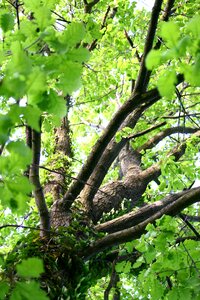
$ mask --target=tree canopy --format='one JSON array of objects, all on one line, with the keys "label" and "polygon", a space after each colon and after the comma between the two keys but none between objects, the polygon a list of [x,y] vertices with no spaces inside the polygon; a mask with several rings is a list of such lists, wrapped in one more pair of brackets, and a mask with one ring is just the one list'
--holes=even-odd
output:
[{"label": "tree canopy", "polygon": [[199,144],[200,130],[199,116],[200,72],[200,5],[198,1],[155,0],[151,8],[151,2],[146,1],[146,7],[142,6],[143,1],[121,0],[70,0],[66,1],[44,0],[1,0],[0,5],[0,73],[0,207],[1,211],[0,232],[0,299],[21,300],[73,299],[88,300],[150,299],[157,300],[200,299],[200,286],[199,282],[200,266],[199,254],[200,248],[199,202],[200,198]]}]

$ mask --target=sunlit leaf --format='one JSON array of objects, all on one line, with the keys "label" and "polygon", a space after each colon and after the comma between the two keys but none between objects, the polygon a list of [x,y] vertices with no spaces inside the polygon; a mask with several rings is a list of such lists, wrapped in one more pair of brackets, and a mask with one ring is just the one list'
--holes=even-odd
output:
[{"label": "sunlit leaf", "polygon": [[174,70],[166,70],[163,75],[159,78],[158,83],[158,89],[161,96],[166,96],[164,97],[170,98],[172,97],[175,91],[175,85],[177,81],[177,79],[176,74]]},{"label": "sunlit leaf", "polygon": [[161,37],[166,41],[168,46],[171,47],[175,45],[178,40],[180,33],[179,27],[178,26],[175,22],[171,21],[167,22],[163,22],[162,24],[161,31]]}]

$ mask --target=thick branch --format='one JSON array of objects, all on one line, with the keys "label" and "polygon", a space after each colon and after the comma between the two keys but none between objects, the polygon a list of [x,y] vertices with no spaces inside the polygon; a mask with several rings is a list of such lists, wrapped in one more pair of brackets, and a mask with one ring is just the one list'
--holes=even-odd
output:
[{"label": "thick branch", "polygon": [[50,218],[48,209],[45,200],[42,187],[40,183],[39,172],[40,153],[41,143],[41,133],[37,132],[34,130],[32,130],[32,143],[33,157],[32,164],[30,168],[30,180],[32,184],[33,184],[35,188],[34,191],[34,195],[35,199],[38,209],[40,217],[40,221],[41,235],[42,237],[46,237],[48,236],[48,232],[50,229]]},{"label": "thick branch", "polygon": [[[145,231],[145,229],[148,224],[153,222],[160,218],[164,215],[170,215],[174,216],[182,210],[192,204],[200,201],[200,187],[169,196],[161,201],[156,202],[148,206],[148,210],[146,212],[146,217],[143,221],[138,223],[134,226],[130,228],[119,231],[108,235],[98,240],[85,251],[85,256],[89,257],[99,252],[100,252],[109,247],[133,240],[139,238]],[[154,209],[159,205],[159,210]],[[152,212],[150,216],[150,211]]]},{"label": "thick branch", "polygon": [[[101,191],[98,191],[95,196],[93,202],[93,209],[92,213],[93,219],[96,222],[101,218],[102,214],[111,211],[113,208],[117,210],[124,199],[130,199],[130,207],[135,206],[138,200],[141,199],[142,195],[146,189],[147,185],[153,180],[156,180],[161,174],[161,162],[155,164],[151,166],[145,170],[142,170],[140,166],[140,160],[141,158],[139,153],[128,148],[125,148],[121,151],[120,156],[121,166],[124,177],[123,181],[119,180],[109,183],[102,187],[101,186]],[[186,142],[183,143],[177,146],[172,149],[167,155],[168,157],[173,156],[176,162],[184,155],[186,148]],[[193,135],[200,136],[200,131],[198,131]]]},{"label": "thick branch", "polygon": [[199,129],[187,127],[182,126],[178,126],[176,127],[168,128],[160,132],[156,135],[149,139],[148,141],[138,148],[137,149],[138,152],[141,152],[142,150],[151,149],[156,146],[159,142],[163,140],[164,138],[176,133],[188,134],[193,133],[194,133],[199,130]]},{"label": "thick branch", "polygon": [[163,199],[164,200],[157,201],[151,204],[145,205],[145,206],[138,209],[138,211],[131,212],[119,217],[101,224],[95,226],[95,230],[109,233],[113,233],[119,231],[135,226],[148,219],[156,213],[167,206],[168,204],[172,203],[177,200],[177,199],[183,195],[185,195],[186,191],[184,191],[176,194],[170,195]]}]

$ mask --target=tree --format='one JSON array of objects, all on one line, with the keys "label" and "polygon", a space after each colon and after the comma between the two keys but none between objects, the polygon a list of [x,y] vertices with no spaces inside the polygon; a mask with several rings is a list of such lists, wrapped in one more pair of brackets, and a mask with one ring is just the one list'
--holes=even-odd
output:
[{"label": "tree", "polygon": [[2,30],[1,58],[0,168],[1,172],[0,197],[2,213],[0,230],[1,252],[0,299],[123,299],[199,299],[200,288],[199,281],[199,199],[200,195],[198,162],[200,127],[198,118],[200,77],[199,73],[200,55],[199,4],[195,1],[156,0],[151,10],[140,9],[134,1],[117,0],[109,1],[102,0],[84,1],[26,0],[22,1],[1,1],[0,25]]}]

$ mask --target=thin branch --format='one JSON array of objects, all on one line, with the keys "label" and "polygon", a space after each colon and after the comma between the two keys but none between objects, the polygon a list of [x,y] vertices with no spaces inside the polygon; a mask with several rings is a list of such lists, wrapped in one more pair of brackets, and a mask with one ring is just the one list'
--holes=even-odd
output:
[{"label": "thin branch", "polygon": [[[200,128],[199,124],[190,117],[185,108],[183,104],[182,100],[181,96],[182,97],[177,87],[176,88],[176,94],[179,101],[179,102],[184,114],[185,114],[185,118],[187,116],[191,121],[193,123],[199,128]],[[184,121],[185,123],[185,119],[184,117]]]},{"label": "thin branch", "polygon": [[176,119],[188,117],[192,117],[199,118],[200,114],[200,113],[193,113],[189,114],[189,112],[187,115],[183,114],[185,115],[173,116],[164,116],[161,118],[166,119]]},{"label": "thin branch", "polygon": [[[138,60],[138,62],[141,62],[141,58],[138,51],[134,45],[132,40],[128,34],[126,30],[124,30],[124,31],[126,38],[132,49],[136,49],[135,54]],[[132,90],[134,90],[133,88]]]},{"label": "thin branch", "polygon": [[102,30],[106,25],[106,21],[108,17],[108,15],[110,11],[110,7],[109,5],[104,16],[103,21],[101,27]]},{"label": "thin branch", "polygon": [[[110,11],[110,7],[109,5],[104,16],[101,26],[101,30],[106,27],[106,21],[108,17],[108,15]],[[98,39],[95,39],[88,48],[89,51],[91,51],[95,49],[96,48]],[[103,35],[106,33],[104,32],[102,35]]]},{"label": "thin branch", "polygon": [[12,228],[18,228],[27,229],[41,231],[46,231],[50,232],[50,230],[38,228],[39,227],[33,227],[27,226],[16,224],[4,224],[6,225],[2,225],[0,226],[0,230],[2,229],[11,227]]},{"label": "thin branch", "polygon": [[104,300],[109,300],[109,295],[112,288],[114,288],[115,289],[113,299],[115,300],[119,300],[120,298],[120,294],[119,287],[117,285],[118,281],[119,283],[120,277],[119,279],[119,274],[116,272],[115,267],[117,260],[117,259],[113,261],[112,265],[112,269],[109,283],[105,291],[104,292]]},{"label": "thin branch", "polygon": [[182,245],[191,261],[194,268],[200,276],[200,272],[198,267],[197,266],[196,262],[193,258],[189,251],[184,243]]},{"label": "thin branch", "polygon": [[50,11],[61,19],[59,19],[59,20],[68,24],[72,23],[71,22],[67,20],[62,16],[56,12],[52,10]]},{"label": "thin branch", "polygon": [[132,135],[129,135],[127,138],[128,140],[143,136],[148,133],[154,131],[154,130],[159,128],[167,124],[166,122],[162,122],[149,128],[143,131],[136,133]]},{"label": "thin branch", "polygon": [[176,244],[182,243],[187,240],[189,240],[200,241],[200,237],[194,236],[187,236],[183,237],[180,237],[176,239]]},{"label": "thin branch", "polygon": [[40,229],[42,228],[36,227],[28,226],[16,224],[3,224],[5,225],[0,225],[0,230],[6,228],[17,228],[17,229],[19,228],[33,230],[37,231],[44,232],[49,235],[49,234],[59,236],[64,236],[65,234],[66,233],[61,233],[54,230]]},{"label": "thin branch", "polygon": [[197,132],[199,130],[198,128],[194,128],[181,126],[178,126],[174,127],[168,128],[160,132],[156,135],[151,138],[145,143],[141,146],[136,149],[139,153],[140,152],[143,150],[151,149],[154,147],[161,141],[165,138],[173,134],[177,133],[188,134]]},{"label": "thin branch", "polygon": [[[142,59],[140,71],[141,73],[138,75],[141,76],[141,80],[143,80],[143,85],[141,81],[141,87],[138,88],[142,88],[144,92],[146,90],[149,82],[152,71],[146,69],[145,62],[147,55],[152,48],[157,25],[156,22],[158,22],[158,16],[159,12],[157,11],[156,13],[156,2],[155,2],[152,13],[152,18],[150,24],[148,33],[145,46],[145,50]],[[172,9],[174,4],[175,0],[168,0],[162,16],[162,21],[168,21]],[[163,43],[162,39],[158,37],[158,39],[153,49],[159,49]],[[137,88],[137,82],[138,82],[139,85],[139,79],[138,77],[135,88]],[[155,16],[153,16],[153,12],[155,8]]]},{"label": "thin branch", "polygon": [[[156,180],[161,174],[161,169],[162,161],[158,162],[159,163],[154,164],[142,172],[143,180],[144,180],[148,183],[152,181],[152,180]],[[177,162],[185,153],[185,149],[186,151],[187,143],[186,145],[187,140],[184,142],[174,147],[166,156],[166,157],[170,157],[172,156],[174,157],[174,161]],[[200,129],[193,134],[193,136],[195,136],[200,137]]]}]

